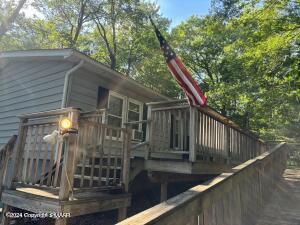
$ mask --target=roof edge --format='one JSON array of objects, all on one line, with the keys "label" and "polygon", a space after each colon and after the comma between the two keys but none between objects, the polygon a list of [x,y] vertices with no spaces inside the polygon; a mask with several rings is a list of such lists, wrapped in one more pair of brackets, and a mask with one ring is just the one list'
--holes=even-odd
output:
[{"label": "roof edge", "polygon": [[9,59],[16,58],[18,59],[30,57],[31,58],[37,58],[46,57],[63,59],[73,63],[78,63],[81,59],[85,62],[101,68],[102,69],[108,71],[112,73],[119,78],[128,82],[134,85],[136,85],[148,92],[150,92],[166,100],[170,100],[173,98],[168,97],[153,90],[145,86],[131,78],[127,77],[123,74],[117,71],[110,68],[102,63],[97,61],[89,56],[77,50],[70,48],[64,49],[41,49],[23,50],[19,50],[3,52],[0,52],[0,59]]}]

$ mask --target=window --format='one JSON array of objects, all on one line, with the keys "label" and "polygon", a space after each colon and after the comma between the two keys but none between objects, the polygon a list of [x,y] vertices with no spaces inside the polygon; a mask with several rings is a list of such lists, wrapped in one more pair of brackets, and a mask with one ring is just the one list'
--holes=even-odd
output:
[{"label": "window", "polygon": [[[117,127],[123,127],[124,122],[129,122],[138,121],[142,120],[143,114],[143,103],[142,103],[138,101],[121,95],[114,92],[110,91],[109,95],[108,104],[108,124]],[[137,139],[141,140],[140,136],[142,136],[142,124],[132,124],[133,134],[133,139]],[[117,136],[115,135],[113,134],[113,136]]]},{"label": "window", "polygon": [[124,115],[123,117],[124,111],[124,98],[120,97],[122,96],[118,96],[115,94],[111,94],[109,95],[108,114],[108,124],[117,127],[122,127],[124,120],[123,122]]},{"label": "window", "polygon": [[[139,121],[141,120],[141,114],[142,116],[141,111],[142,111],[141,106],[142,105],[134,103],[131,101],[129,101],[128,112],[128,122]],[[140,130],[140,124],[133,124],[131,129]]]}]

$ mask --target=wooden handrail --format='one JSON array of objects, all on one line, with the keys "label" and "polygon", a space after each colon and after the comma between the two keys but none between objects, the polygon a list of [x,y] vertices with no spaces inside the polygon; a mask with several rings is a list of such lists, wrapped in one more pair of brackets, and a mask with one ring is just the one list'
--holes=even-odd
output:
[{"label": "wooden handrail", "polygon": [[0,190],[0,196],[1,198],[3,188],[6,175],[7,167],[9,159],[11,156],[13,152],[14,146],[16,142],[17,138],[17,135],[13,135],[8,141],[6,145],[1,149],[0,154],[0,183],[1,181]]},{"label": "wooden handrail", "polygon": [[76,111],[80,111],[79,110],[78,108],[74,108],[70,107],[71,108],[65,108],[53,110],[41,112],[39,112],[28,114],[22,114],[18,116],[21,119],[34,119],[44,117],[57,116],[63,114],[72,112]]},{"label": "wooden handrail", "polygon": [[141,121],[136,121],[126,122],[122,123],[126,126],[127,125],[137,124],[144,123],[148,123],[152,121],[150,120],[139,120]]},{"label": "wooden handrail", "polygon": [[[202,184],[196,186],[151,208],[137,214],[117,224],[118,225],[145,225],[154,224],[158,225],[165,224],[197,224],[197,220],[201,222],[206,220],[206,224],[211,224],[217,220],[223,221],[225,217],[228,224],[243,224],[243,221],[248,221],[259,216],[258,212],[263,209],[262,207],[267,203],[271,192],[276,189],[276,182],[280,180],[283,170],[285,169],[286,155],[285,145],[281,144],[269,152],[254,158],[236,167],[229,173],[223,173],[217,177]],[[240,209],[246,209],[252,213],[246,213]],[[224,207],[224,202],[228,205],[233,207]],[[194,210],[196,205],[198,210]],[[213,211],[215,213],[206,213]]]},{"label": "wooden handrail", "polygon": [[16,141],[17,137],[17,135],[13,135],[8,141],[2,148],[0,151],[0,159],[1,161],[3,157],[3,153],[6,151],[8,150],[6,149],[12,150],[12,148],[14,145]]},{"label": "wooden handrail", "polygon": [[103,113],[107,111],[107,109],[98,109],[96,110],[90,111],[86,111],[81,113],[81,117],[83,115],[87,115],[94,114]]}]

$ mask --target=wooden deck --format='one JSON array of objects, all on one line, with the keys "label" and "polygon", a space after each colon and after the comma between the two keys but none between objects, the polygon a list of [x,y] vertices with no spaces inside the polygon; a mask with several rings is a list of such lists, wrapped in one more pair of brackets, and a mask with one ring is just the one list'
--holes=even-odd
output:
[{"label": "wooden deck", "polygon": [[101,211],[116,209],[122,205],[126,207],[130,205],[130,194],[112,194],[101,192],[75,192],[73,197],[68,200],[64,201],[60,201],[58,193],[52,191],[42,190],[39,188],[16,188],[16,190],[5,190],[2,195],[2,199],[3,203],[9,205],[13,206],[17,206],[21,209],[36,213],[69,213],[73,217]]},{"label": "wooden deck", "polygon": [[[78,109],[73,108],[59,109],[51,111],[34,113],[20,116],[20,125],[14,153],[12,178],[2,196],[5,212],[11,207],[15,207],[33,212],[44,212],[71,213],[72,217],[97,212],[113,209],[119,209],[119,220],[126,218],[126,207],[130,205],[129,184],[141,171],[147,171],[154,180],[159,180],[161,187],[161,202],[167,199],[168,183],[178,180],[186,179],[189,174],[192,179],[196,175],[219,174],[223,172],[232,172],[231,168],[239,164],[255,157],[267,150],[266,144],[255,135],[248,131],[243,130],[231,121],[210,108],[190,107],[184,99],[179,101],[148,103],[147,120],[128,122],[122,127],[116,127],[108,125],[106,109],[97,110],[92,112],[82,112]],[[132,125],[146,123],[146,131],[145,140],[136,141],[132,136]],[[43,138],[46,134],[53,134],[53,130],[59,133],[53,143],[46,143]],[[71,122],[72,127],[64,131],[59,125],[62,118],[68,118]],[[57,225],[67,224],[67,220],[57,220]],[[6,172],[0,168],[0,177]],[[119,189],[112,194],[111,189]]]},{"label": "wooden deck", "polygon": [[256,225],[300,225],[300,169],[287,169],[283,175],[283,181],[279,182],[276,190],[272,195],[271,199],[264,209],[263,214],[259,220]]}]

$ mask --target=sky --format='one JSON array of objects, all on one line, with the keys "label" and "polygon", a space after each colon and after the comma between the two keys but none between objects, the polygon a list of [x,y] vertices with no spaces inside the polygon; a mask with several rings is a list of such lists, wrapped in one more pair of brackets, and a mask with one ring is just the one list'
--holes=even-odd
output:
[{"label": "sky", "polygon": [[[148,1],[156,2],[159,6],[160,4],[160,13],[164,16],[170,19],[171,19],[171,27],[175,26],[189,17],[193,15],[203,16],[208,14],[211,0],[150,0]],[[33,15],[38,13],[31,7],[27,7],[24,11],[27,17],[32,17]],[[32,1],[33,0],[28,0],[28,4],[29,6]]]},{"label": "sky", "polygon": [[160,7],[160,13],[164,16],[172,20],[171,27],[173,27],[180,23],[182,21],[193,15],[204,16],[202,15],[207,15],[209,12],[210,4],[211,0],[152,0],[152,2],[156,2]]}]

